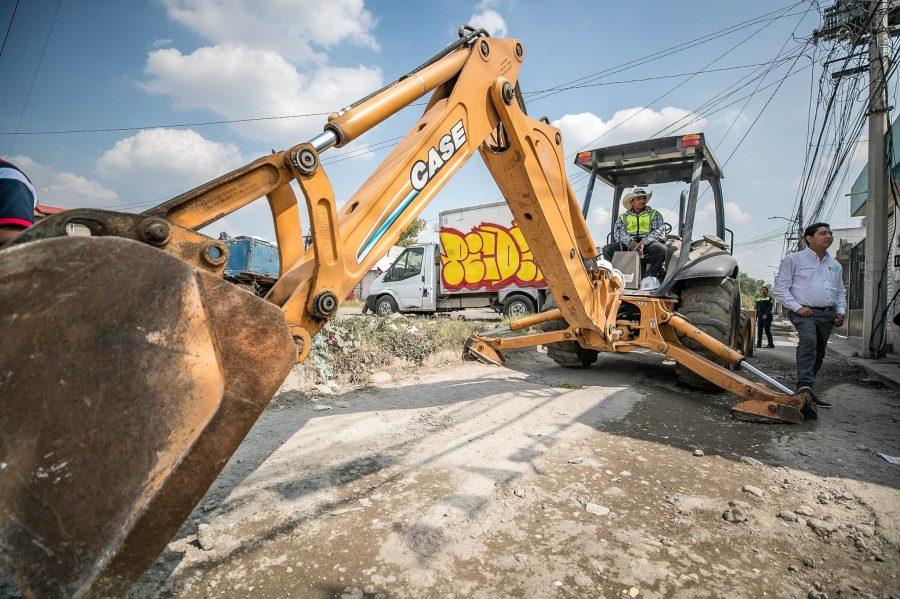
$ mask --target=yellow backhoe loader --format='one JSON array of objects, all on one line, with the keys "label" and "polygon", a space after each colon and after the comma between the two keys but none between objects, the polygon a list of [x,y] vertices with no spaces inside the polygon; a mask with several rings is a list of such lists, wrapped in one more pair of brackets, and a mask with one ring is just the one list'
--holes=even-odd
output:
[{"label": "yellow backhoe loader", "polygon": [[[511,325],[512,330],[554,320],[563,324],[556,330],[518,337],[475,336],[468,345],[478,355],[497,363],[501,349],[571,340],[594,350],[624,352],[644,348],[659,352],[743,399],[735,408],[741,414],[768,421],[799,422],[810,408],[808,399],[752,382],[686,348],[678,339],[689,338],[732,367],[744,364],[743,355],[700,331],[675,312],[671,298],[623,295],[620,282],[597,261],[597,251],[566,176],[562,136],[554,126],[526,115],[516,81],[526,52],[518,40],[489,38],[484,31],[461,28],[460,39],[404,77],[328,118],[322,133],[310,141],[260,159],[138,215],[80,208],[47,218],[0,250],[0,527],[0,568],[13,578],[27,597],[115,596],[123,594],[167,544],[221,470],[293,366],[308,356],[312,338],[337,311],[340,302],[462,165],[478,150],[504,195],[559,306]],[[263,300],[222,279],[228,248],[198,230],[263,196],[271,206],[280,257],[281,277]],[[423,115],[362,187],[339,208],[319,157],[330,148],[346,145],[403,108],[430,93]],[[302,190],[313,243],[304,248],[299,207],[291,182]],[[625,303],[632,307],[628,320],[617,317]]]}]

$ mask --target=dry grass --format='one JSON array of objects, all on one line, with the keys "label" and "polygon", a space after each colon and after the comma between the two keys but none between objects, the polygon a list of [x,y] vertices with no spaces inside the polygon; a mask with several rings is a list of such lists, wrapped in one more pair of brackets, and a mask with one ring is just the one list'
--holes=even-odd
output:
[{"label": "dry grass", "polygon": [[346,315],[333,318],[313,340],[313,347],[307,360],[296,366],[284,383],[280,396],[324,392],[323,385],[329,386],[334,391],[351,389],[368,383],[372,374],[379,371],[385,371],[395,375],[419,367],[435,367],[461,360],[464,342],[472,332],[497,326],[497,322],[461,321],[438,317],[410,316],[394,315],[391,319],[368,315]]}]

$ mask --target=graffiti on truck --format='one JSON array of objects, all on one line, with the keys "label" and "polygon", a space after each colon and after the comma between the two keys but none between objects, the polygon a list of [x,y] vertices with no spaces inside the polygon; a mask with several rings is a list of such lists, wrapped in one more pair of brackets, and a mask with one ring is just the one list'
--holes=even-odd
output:
[{"label": "graffiti on truck", "polygon": [[464,233],[452,228],[441,228],[440,236],[443,287],[451,291],[464,289],[475,290],[496,291],[510,285],[517,285],[521,287],[545,287],[544,278],[518,226],[513,222],[510,228],[494,223],[483,223]]}]

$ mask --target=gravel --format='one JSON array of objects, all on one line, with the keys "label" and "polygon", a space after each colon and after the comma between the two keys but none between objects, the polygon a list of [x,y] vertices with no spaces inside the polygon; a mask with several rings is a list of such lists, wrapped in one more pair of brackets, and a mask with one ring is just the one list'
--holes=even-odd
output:
[{"label": "gravel", "polygon": [[815,533],[822,535],[829,535],[834,532],[840,527],[837,524],[816,518],[810,518],[807,520],[807,524]]},{"label": "gravel", "polygon": [[607,516],[610,512],[610,508],[594,503],[587,503],[585,506],[585,511],[595,515],[602,516]]},{"label": "gravel", "polygon": [[211,527],[208,523],[202,523],[198,525],[197,534],[197,540],[199,545],[205,552],[213,549],[215,545],[215,539],[213,531]]},{"label": "gravel", "polygon": [[763,497],[764,493],[761,489],[752,485],[746,484],[742,486],[742,491],[751,495],[755,497],[759,498]]}]

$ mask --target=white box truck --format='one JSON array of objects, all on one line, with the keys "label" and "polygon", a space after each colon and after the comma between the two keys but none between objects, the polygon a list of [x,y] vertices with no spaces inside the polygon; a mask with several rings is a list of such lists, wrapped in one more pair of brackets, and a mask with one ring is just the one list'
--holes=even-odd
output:
[{"label": "white box truck", "polygon": [[485,307],[490,307],[508,316],[519,316],[536,312],[543,306],[547,291],[543,276],[505,202],[444,211],[439,216],[438,243],[417,243],[406,248],[386,271],[371,284],[365,307],[376,314],[384,315],[394,312],[434,313]]}]

